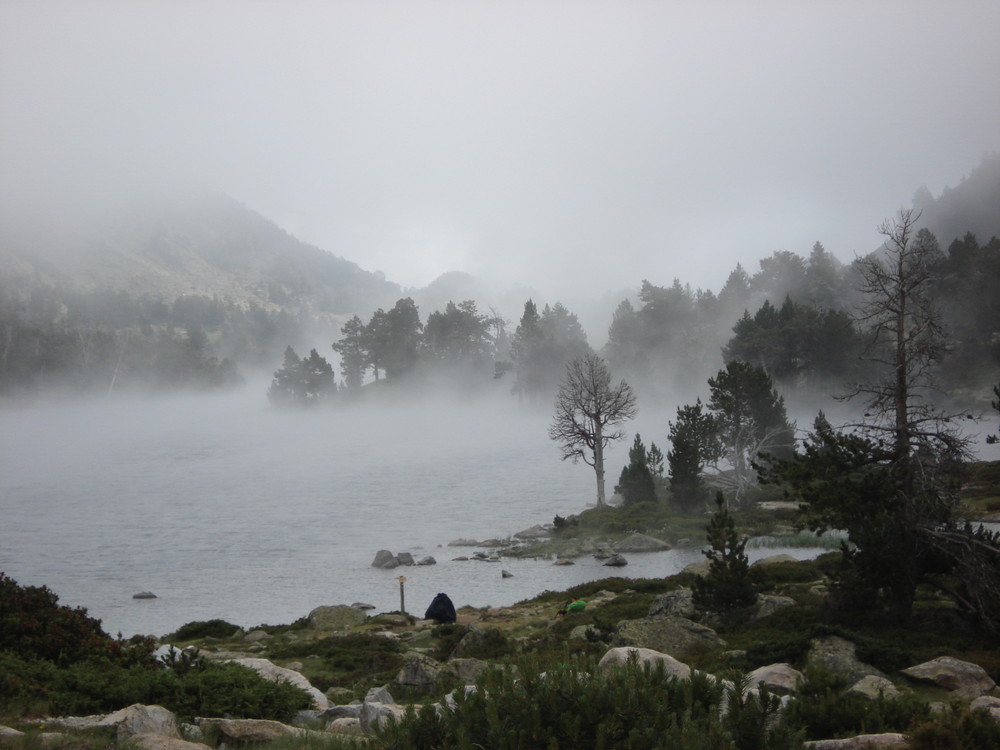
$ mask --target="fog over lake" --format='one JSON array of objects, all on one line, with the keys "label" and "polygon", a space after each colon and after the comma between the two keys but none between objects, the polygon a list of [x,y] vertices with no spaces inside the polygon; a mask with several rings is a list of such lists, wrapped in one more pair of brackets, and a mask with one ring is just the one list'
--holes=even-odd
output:
[{"label": "fog over lake", "polygon": [[[23,585],[47,585],[66,605],[85,606],[110,633],[163,635],[190,621],[219,617],[243,626],[289,623],[323,604],[369,602],[382,612],[399,608],[398,574],[406,575],[407,610],[420,616],[437,591],[446,591],[458,606],[505,606],[537,594],[612,575],[655,577],[671,574],[702,555],[694,549],[649,555],[630,555],[627,569],[609,569],[587,555],[565,568],[544,560],[505,560],[499,564],[452,561],[473,550],[446,546],[451,539],[505,537],[532,525],[584,510],[595,499],[592,469],[559,461],[557,448],[548,438],[549,405],[526,408],[510,397],[472,402],[438,399],[378,411],[362,407],[289,413],[270,410],[259,389],[226,396],[165,398],[151,401],[114,399],[3,410],[0,419],[0,569]],[[379,548],[435,556],[438,565],[383,571],[370,566]],[[609,461],[609,490],[628,454],[625,442],[613,447]],[[159,598],[134,601],[132,594],[149,590]],[[502,580],[501,567],[515,575]]]}]

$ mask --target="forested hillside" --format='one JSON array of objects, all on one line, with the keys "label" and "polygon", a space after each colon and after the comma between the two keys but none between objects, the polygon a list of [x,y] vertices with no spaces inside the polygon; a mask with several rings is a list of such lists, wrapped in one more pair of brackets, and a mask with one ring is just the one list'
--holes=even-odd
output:
[{"label": "forested hillside", "polygon": [[[519,397],[549,402],[567,361],[597,345],[614,372],[632,382],[645,399],[686,398],[726,362],[735,359],[759,366],[784,388],[803,394],[837,392],[864,375],[864,339],[856,323],[862,258],[838,259],[818,241],[805,255],[783,249],[751,266],[736,265],[719,291],[693,289],[678,278],[666,286],[644,279],[635,294],[622,300],[607,324],[607,340],[584,331],[575,313],[557,301],[534,298],[518,301],[519,319],[507,320],[495,309],[496,299],[468,298],[470,294],[489,294],[487,286],[463,274],[447,274],[425,290],[402,292],[398,286],[343,259],[294,239],[273,223],[223,195],[207,194],[146,208],[74,235],[4,230],[0,247],[0,391],[10,394],[57,384],[75,391],[223,387],[238,382],[243,369],[279,367],[287,348],[307,352],[321,342],[314,357],[284,361],[331,365],[325,396],[371,384],[433,378],[475,389],[502,378]],[[923,189],[915,197],[922,240],[933,244],[934,301],[942,313],[948,344],[940,370],[947,393],[978,392],[995,378],[1000,355],[1000,157],[991,156],[965,180],[936,199]],[[297,378],[286,372],[283,379],[295,392]],[[880,252],[873,227],[872,252]]]}]

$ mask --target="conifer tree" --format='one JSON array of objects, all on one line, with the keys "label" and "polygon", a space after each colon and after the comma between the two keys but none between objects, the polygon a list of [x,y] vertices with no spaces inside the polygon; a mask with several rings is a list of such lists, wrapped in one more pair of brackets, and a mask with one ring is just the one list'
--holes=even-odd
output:
[{"label": "conifer tree", "polygon": [[708,576],[696,580],[693,587],[694,605],[714,612],[725,612],[753,605],[757,599],[757,589],[750,577],[748,557],[745,553],[746,539],[741,539],[737,533],[732,515],[728,511],[721,489],[716,496],[717,509],[707,527],[707,541],[711,547],[703,552],[710,561]]}]

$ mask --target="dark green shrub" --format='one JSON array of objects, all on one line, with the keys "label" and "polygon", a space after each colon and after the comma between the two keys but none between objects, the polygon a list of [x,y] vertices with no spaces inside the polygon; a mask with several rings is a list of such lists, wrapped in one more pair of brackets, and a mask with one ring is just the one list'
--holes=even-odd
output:
[{"label": "dark green shrub", "polygon": [[166,641],[172,643],[207,638],[229,639],[239,630],[239,626],[220,619],[214,619],[207,621],[194,621],[181,626],[177,631],[165,637]]},{"label": "dark green shrub", "polygon": [[[400,722],[385,727],[378,735],[379,746],[396,750],[427,750],[433,748],[478,748],[501,750],[528,748],[593,748],[643,750],[674,747],[695,750],[782,750],[801,747],[797,739],[781,731],[765,730],[766,746],[737,738],[718,720],[718,707],[723,698],[722,684],[699,673],[690,680],[677,680],[658,668],[642,667],[634,663],[606,671],[598,671],[592,659],[575,659],[545,668],[536,660],[519,660],[516,670],[488,670],[477,683],[477,691],[471,694],[458,693],[454,710],[437,712],[430,708],[409,711]],[[751,722],[751,708],[733,719],[733,726],[748,726]]]},{"label": "dark green shrub", "polygon": [[163,666],[135,665],[124,667],[106,660],[91,660],[60,667],[48,661],[25,659],[8,652],[0,652],[0,714],[34,713],[68,715],[104,713],[135,703],[162,705],[183,717],[202,715],[287,720],[299,710],[310,706],[310,698],[305,692],[287,683],[278,683],[265,680],[252,670],[236,664],[207,662],[184,671],[176,671]]},{"label": "dark green shrub", "polygon": [[909,750],[994,750],[1000,746],[1000,724],[985,711],[970,712],[966,707],[952,707],[944,712],[914,725],[910,732]]},{"label": "dark green shrub", "polygon": [[59,605],[57,595],[46,587],[21,586],[0,571],[0,651],[10,650],[26,658],[44,659],[63,665],[89,658],[115,658],[121,649],[101,628],[100,620],[88,617],[86,609]]},{"label": "dark green shrub", "polygon": [[696,579],[693,586],[694,603],[697,607],[721,613],[748,607],[757,601],[757,589],[750,575],[748,558],[745,553],[746,539],[741,539],[736,531],[734,520],[725,505],[723,494],[719,491],[716,497],[717,510],[711,519],[707,528],[707,537],[710,547],[705,553],[710,561],[709,573],[703,578]]},{"label": "dark green shrub", "polygon": [[274,658],[283,659],[301,658],[314,655],[322,659],[326,674],[322,679],[318,678],[313,682],[319,689],[325,689],[333,685],[350,686],[361,680],[376,682],[393,677],[403,665],[402,648],[397,641],[384,637],[360,633],[353,633],[347,635],[326,637],[319,641],[297,642],[275,648],[270,652]]}]

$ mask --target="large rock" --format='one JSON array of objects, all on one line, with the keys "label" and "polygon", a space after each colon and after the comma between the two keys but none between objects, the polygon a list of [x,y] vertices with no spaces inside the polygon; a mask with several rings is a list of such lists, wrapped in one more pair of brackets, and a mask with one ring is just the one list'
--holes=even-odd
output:
[{"label": "large rock", "polygon": [[441,664],[435,660],[423,654],[410,654],[406,658],[403,666],[395,677],[395,682],[400,685],[426,687],[432,686],[436,682],[441,669]]},{"label": "large rock", "polygon": [[532,540],[546,538],[550,535],[549,531],[539,525],[535,525],[531,527],[518,532],[514,534],[515,539]]},{"label": "large rock", "polygon": [[454,677],[459,683],[464,685],[473,684],[484,670],[489,666],[487,662],[479,659],[471,658],[454,658],[449,661],[443,666],[443,670]]},{"label": "large rock", "polygon": [[174,713],[159,705],[150,705],[134,704],[107,715],[102,722],[103,726],[117,726],[117,738],[120,743],[138,734],[151,734],[171,738],[182,739]]},{"label": "large rock", "polygon": [[623,621],[618,624],[618,628],[612,639],[611,646],[641,647],[675,655],[683,658],[704,650],[725,646],[725,642],[712,629],[681,617],[663,617]]},{"label": "large rock", "polygon": [[796,694],[799,685],[804,681],[804,675],[786,663],[777,663],[757,668],[748,674],[751,687],[756,687],[762,682],[771,693],[781,696]]},{"label": "large rock", "polygon": [[628,561],[620,554],[614,554],[603,563],[604,566],[617,567],[623,567],[628,565]]},{"label": "large rock", "polygon": [[[303,675],[296,671],[275,665],[267,659],[257,658],[238,658],[231,661],[254,670],[263,678],[274,682],[286,682],[299,688],[308,694],[312,700],[314,709],[324,710],[330,707],[329,699],[319,690],[312,685]],[[365,613],[359,613],[363,618]]]},{"label": "large rock", "polygon": [[253,719],[199,718],[195,720],[204,732],[214,728],[223,742],[232,743],[271,742],[282,737],[301,734],[302,730],[271,720]]},{"label": "large rock", "polygon": [[371,734],[374,729],[383,727],[390,720],[400,721],[405,715],[406,707],[395,704],[386,704],[375,702],[366,702],[362,706],[359,718],[361,729],[366,734]]},{"label": "large rock", "polygon": [[943,656],[921,664],[902,670],[902,673],[914,679],[930,683],[968,697],[978,697],[992,690],[996,685],[983,668],[978,665],[947,656]]},{"label": "large rock", "polygon": [[853,683],[868,675],[875,675],[881,677],[886,676],[877,669],[860,661],[856,655],[856,645],[852,642],[837,636],[825,636],[813,639],[810,643],[810,649],[806,658],[806,665],[821,668],[844,679],[847,683]]},{"label": "large rock", "polygon": [[710,560],[706,559],[688,564],[681,572],[701,577],[705,577],[708,575],[710,568]]},{"label": "large rock", "polygon": [[396,555],[397,564],[405,566],[412,566],[416,564],[414,557],[411,552],[401,552]]},{"label": "large rock", "polygon": [[135,734],[130,739],[130,746],[140,750],[211,750],[210,746],[202,743],[192,742],[186,740],[153,734]]},{"label": "large rock", "polygon": [[604,671],[618,665],[627,664],[630,660],[635,659],[639,665],[649,664],[651,665],[662,664],[667,673],[680,679],[686,679],[690,677],[691,671],[690,667],[668,654],[647,648],[627,647],[616,647],[608,650],[600,660],[598,667]]},{"label": "large rock", "polygon": [[779,610],[796,605],[795,600],[786,596],[776,595],[760,594],[750,611],[750,621],[755,622],[759,620],[772,615]]},{"label": "large rock", "polygon": [[671,546],[667,543],[658,539],[639,533],[634,533],[626,538],[614,544],[613,547],[616,552],[654,552],[670,550]]},{"label": "large rock", "polygon": [[689,589],[682,588],[659,595],[652,602],[648,615],[651,617],[674,616],[686,617],[694,613],[693,592]]},{"label": "large rock", "polygon": [[309,613],[308,618],[311,627],[320,630],[345,630],[363,624],[367,621],[367,614],[360,609],[345,605],[319,606]]},{"label": "large rock", "polygon": [[875,700],[881,697],[892,699],[900,696],[901,694],[897,687],[889,679],[873,675],[869,675],[862,678],[849,687],[845,692],[848,694],[856,694],[871,700]]},{"label": "large rock", "polygon": [[882,734],[869,734],[841,739],[810,741],[804,742],[804,747],[808,750],[904,750],[910,745],[905,735],[897,733],[884,733]]},{"label": "large rock", "polygon": [[969,708],[973,711],[981,710],[986,712],[996,721],[1000,722],[1000,698],[992,696],[981,696],[971,701]]},{"label": "large rock", "polygon": [[373,567],[385,569],[391,569],[399,566],[399,563],[395,555],[389,550],[382,549],[377,552],[371,566]]}]

